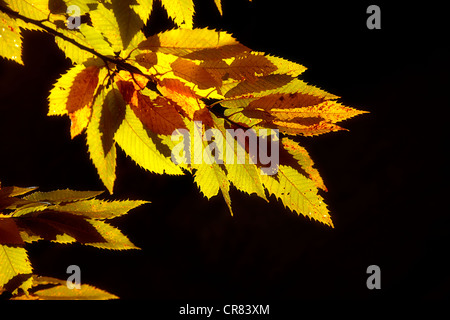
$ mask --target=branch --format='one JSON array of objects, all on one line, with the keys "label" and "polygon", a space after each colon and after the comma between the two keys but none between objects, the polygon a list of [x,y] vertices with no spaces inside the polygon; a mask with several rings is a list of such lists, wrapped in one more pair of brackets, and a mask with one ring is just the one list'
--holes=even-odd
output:
[{"label": "branch", "polygon": [[[71,43],[79,48],[88,52],[96,56],[101,59],[107,64],[107,61],[116,65],[120,68],[130,72],[133,77],[133,73],[142,75],[144,76],[153,82],[155,79],[149,75],[144,74],[141,70],[127,63],[123,60],[109,57],[101,54],[92,49],[81,44],[59,32],[43,24],[42,21],[35,20],[24,16],[14,11],[9,8],[0,5],[0,11],[8,15],[22,20],[28,23],[35,25],[53,35]],[[236,127],[244,129],[248,129],[248,127],[234,121],[233,121],[223,114],[218,112],[212,108],[221,101],[218,101],[209,106],[209,110],[217,116],[224,119]]]},{"label": "branch", "polygon": [[22,20],[28,23],[30,23],[43,29],[49,33],[66,41],[71,43],[79,48],[92,54],[103,60],[106,65],[108,61],[109,62],[115,64],[128,71],[132,73],[137,73],[142,75],[147,76],[138,69],[127,63],[121,60],[105,56],[92,49],[81,44],[59,32],[43,24],[42,21],[35,20],[24,16],[10,9],[0,5],[0,11],[8,15]]}]

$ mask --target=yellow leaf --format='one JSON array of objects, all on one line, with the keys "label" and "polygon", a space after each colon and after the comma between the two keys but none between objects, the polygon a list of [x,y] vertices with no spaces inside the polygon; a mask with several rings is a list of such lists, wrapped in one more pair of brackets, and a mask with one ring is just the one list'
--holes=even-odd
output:
[{"label": "yellow leaf", "polygon": [[90,285],[82,284],[80,289],[69,289],[66,284],[61,284],[50,288],[39,290],[33,293],[33,296],[35,296],[40,300],[103,300],[118,299],[118,297],[105,291]]},{"label": "yellow leaf", "polygon": [[221,0],[214,0],[215,3],[218,9],[221,16],[223,15],[222,4],[221,5]]},{"label": "yellow leaf", "polygon": [[139,249],[118,229],[108,224],[103,221],[94,219],[89,219],[88,221],[107,242],[89,243],[85,243],[87,245],[102,249],[117,250],[122,250]]},{"label": "yellow leaf", "polygon": [[129,156],[139,165],[145,169],[155,173],[164,174],[182,175],[183,171],[170,160],[170,154],[167,156],[163,155],[158,149],[155,143],[147,130],[143,126],[142,122],[137,117],[128,105],[127,105],[125,116],[120,126],[115,133],[114,139],[125,152]]},{"label": "yellow leaf", "polygon": [[23,65],[22,56],[22,37],[20,33],[20,29],[16,21],[11,18],[7,15],[0,11],[0,40],[2,44],[0,47],[0,56],[11,60]]},{"label": "yellow leaf", "polygon": [[[321,177],[317,169],[314,168],[314,162],[310,157],[306,149],[301,146],[296,142],[286,137],[281,140],[284,149],[290,154],[293,159],[290,161],[285,155],[280,152],[280,163],[294,167],[300,166],[299,171],[301,173],[308,177],[313,181],[314,181],[317,187],[327,192],[327,190]],[[292,163],[294,161],[297,163]],[[279,150],[282,151],[283,149]]]},{"label": "yellow leaf", "polygon": [[0,287],[3,287],[10,280],[14,277],[21,274],[32,274],[32,269],[31,264],[28,258],[27,252],[25,248],[19,247],[11,247],[4,245],[0,245]]},{"label": "yellow leaf", "polygon": [[192,29],[193,25],[194,5],[193,0],[161,0],[162,4],[167,11],[168,15],[172,18],[177,26]]},{"label": "yellow leaf", "polygon": [[317,189],[314,182],[301,174],[299,172],[288,166],[280,165],[276,177],[266,175],[261,177],[262,180],[269,193],[274,195],[282,201],[285,206],[298,213],[321,222],[332,227],[333,225],[329,212],[321,196],[317,194]]},{"label": "yellow leaf", "polygon": [[112,194],[116,176],[115,172],[116,166],[116,152],[115,143],[113,139],[114,132],[113,131],[119,119],[114,119],[106,114],[110,114],[112,109],[119,109],[124,107],[124,103],[117,89],[107,89],[101,88],[92,108],[92,115],[87,128],[87,144],[90,157],[94,164],[101,179],[108,190]]},{"label": "yellow leaf", "polygon": [[239,54],[251,50],[238,42],[229,34],[225,32],[206,29],[173,29],[150,37],[139,44],[138,48],[142,50],[146,50],[179,56],[187,59],[200,60],[213,60],[231,58]]}]

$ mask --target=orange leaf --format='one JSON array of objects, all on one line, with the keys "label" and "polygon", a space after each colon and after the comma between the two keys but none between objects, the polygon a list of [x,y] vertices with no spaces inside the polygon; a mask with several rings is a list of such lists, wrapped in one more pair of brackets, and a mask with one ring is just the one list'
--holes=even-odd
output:
[{"label": "orange leaf", "polygon": [[135,57],[137,63],[142,66],[148,69],[149,69],[155,65],[157,64],[157,57],[156,53],[152,52],[148,52],[146,53],[140,54]]},{"label": "orange leaf", "polygon": [[182,110],[178,110],[183,113],[192,120],[196,111],[206,107],[202,101],[198,99],[197,95],[188,87],[178,79],[164,79],[158,83],[158,89],[162,94],[162,95],[176,103],[177,106]]},{"label": "orange leaf", "polygon": [[170,102],[162,97],[152,100],[148,97],[136,91],[133,98],[133,102],[130,106],[136,115],[146,127],[155,133],[159,134],[170,135],[175,129],[186,128],[181,116]]},{"label": "orange leaf", "polygon": [[7,218],[0,218],[0,246],[1,244],[12,245],[23,245],[24,243],[21,236],[20,237],[20,232],[14,220],[15,219]]},{"label": "orange leaf", "polygon": [[[254,101],[250,102],[247,108],[250,109],[255,109],[260,108],[266,110],[277,109],[281,109],[298,108],[311,106],[319,104],[325,100],[326,98],[298,92],[294,93],[290,93],[286,94],[281,93],[264,96]],[[284,110],[287,112],[289,110]]]},{"label": "orange leaf", "polygon": [[229,76],[234,79],[239,80],[244,80],[255,81],[258,76],[264,76],[269,74],[277,70],[277,67],[263,55],[257,54],[246,53],[237,57],[230,65],[229,71]]},{"label": "orange leaf", "polygon": [[67,103],[67,109],[69,113],[73,113],[79,109],[83,109],[86,105],[90,107],[93,101],[96,87],[97,87],[98,81],[99,68],[95,66],[88,66],[76,76],[72,86],[69,93]]},{"label": "orange leaf", "polygon": [[220,84],[207,70],[191,61],[179,58],[171,64],[171,68],[175,75],[197,85],[199,89],[207,89],[213,87],[218,87]]},{"label": "orange leaf", "polygon": [[86,106],[82,108],[75,111],[71,113],[69,113],[69,116],[71,120],[71,126],[70,131],[72,140],[75,136],[76,136],[80,134],[87,126],[89,123],[91,115],[92,110],[90,106]]},{"label": "orange leaf", "polygon": [[264,121],[258,124],[264,127],[271,128],[276,128],[283,132],[291,135],[295,135],[300,134],[304,136],[311,136],[318,135],[334,131],[347,130],[341,127],[331,123],[323,121],[312,123],[313,119],[308,119],[305,121],[300,120],[302,119],[297,119],[291,122],[274,120],[272,121]]},{"label": "orange leaf", "polygon": [[130,104],[135,91],[136,91],[135,87],[132,82],[128,81],[120,80],[118,81],[116,81],[117,86],[123,98],[126,103]]},{"label": "orange leaf", "polygon": [[257,79],[253,81],[247,80],[242,81],[234,87],[224,94],[225,98],[240,96],[246,94],[264,91],[269,90],[276,89],[285,85],[289,83],[293,79],[291,76],[283,74],[272,74],[270,75],[264,76],[256,78]]}]

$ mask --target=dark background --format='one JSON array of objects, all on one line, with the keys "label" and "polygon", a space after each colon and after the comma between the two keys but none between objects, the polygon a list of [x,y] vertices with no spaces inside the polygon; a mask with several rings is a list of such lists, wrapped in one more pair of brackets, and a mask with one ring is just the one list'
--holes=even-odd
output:
[{"label": "dark background", "polygon": [[[142,251],[111,252],[80,245],[61,245],[42,242],[27,246],[36,273],[65,279],[67,265],[74,264],[81,266],[83,283],[89,283],[128,299],[157,299],[185,301],[211,299],[222,302],[236,299],[244,301],[298,300],[304,298],[448,298],[450,294],[448,247],[450,240],[448,127],[449,88],[448,35],[444,7],[431,0],[420,6],[415,2],[361,1],[357,3],[335,3],[283,1],[223,1],[225,15],[221,18],[211,1],[197,1],[195,24],[228,31],[248,47],[292,60],[309,68],[300,78],[341,97],[344,104],[371,112],[342,123],[349,130],[311,138],[295,138],[308,149],[329,190],[323,195],[332,214],[334,229],[290,212],[272,197],[270,204],[235,190],[231,192],[235,216],[231,217],[222,198],[218,196],[209,201],[202,197],[190,176],[178,177],[160,176],[143,171],[119,151],[115,194],[110,199],[145,199],[153,202],[113,221]],[[61,188],[84,190],[105,190],[88,155],[84,135],[70,140],[69,130],[70,120],[66,117],[47,117],[47,97],[53,83],[70,65],[49,36],[38,32],[24,32],[24,67],[0,59],[0,178],[2,185],[37,186],[46,191]],[[158,3],[147,31],[151,34],[173,27]],[[381,7],[382,30],[366,29],[366,9],[372,3]],[[368,290],[366,268],[373,264],[381,267],[381,290]]]}]

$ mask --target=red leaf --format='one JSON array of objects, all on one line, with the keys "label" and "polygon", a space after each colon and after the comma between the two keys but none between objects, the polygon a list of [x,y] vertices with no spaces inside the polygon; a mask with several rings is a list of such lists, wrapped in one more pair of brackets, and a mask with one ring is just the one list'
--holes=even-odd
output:
[{"label": "red leaf", "polygon": [[18,228],[13,218],[0,218],[0,244],[11,245],[20,245],[24,244],[24,243],[20,235],[19,229]]},{"label": "red leaf", "polygon": [[67,234],[81,243],[91,243],[106,242],[105,240],[91,224],[83,217],[67,213],[46,210],[38,213],[32,216],[26,216],[16,219],[16,222],[19,228],[38,236],[42,237],[45,240],[56,240],[56,236],[59,234]]},{"label": "red leaf", "polygon": [[148,97],[136,91],[136,98],[132,98],[134,103],[130,105],[135,114],[148,129],[155,133],[169,135],[176,129],[185,128],[185,125],[180,115],[174,106],[172,102],[162,97],[152,100]]}]

